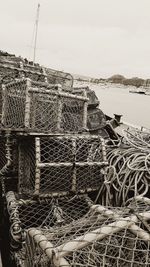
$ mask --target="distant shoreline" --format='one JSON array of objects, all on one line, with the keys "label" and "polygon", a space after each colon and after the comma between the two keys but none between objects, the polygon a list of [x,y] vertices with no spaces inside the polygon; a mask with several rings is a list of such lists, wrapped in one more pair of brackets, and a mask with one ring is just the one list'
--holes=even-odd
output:
[{"label": "distant shoreline", "polygon": [[97,84],[102,83],[109,82],[109,83],[121,85],[126,86],[133,86],[138,88],[141,87],[146,87],[150,88],[150,79],[143,79],[138,77],[128,78],[123,77],[125,76],[119,75],[114,75],[109,78],[105,79],[106,78],[92,78],[84,76],[77,75],[73,75],[74,79],[75,80],[81,82],[88,82]]}]

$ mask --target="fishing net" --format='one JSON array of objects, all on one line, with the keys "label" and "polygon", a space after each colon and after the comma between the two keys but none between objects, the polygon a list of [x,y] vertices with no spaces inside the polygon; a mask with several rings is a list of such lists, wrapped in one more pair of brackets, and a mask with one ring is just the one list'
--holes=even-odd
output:
[{"label": "fishing net", "polygon": [[19,150],[19,171],[18,175],[19,181],[18,189],[20,193],[31,195],[40,195],[44,194],[53,195],[65,195],[71,192],[75,193],[80,192],[94,191],[98,189],[103,181],[104,171],[107,164],[104,140],[100,136],[81,135],[47,137],[25,138],[20,141]]},{"label": "fishing net", "polygon": [[109,164],[107,171],[106,178],[105,182],[101,188],[99,202],[105,205],[120,206],[124,206],[128,199],[138,195],[145,196],[150,196],[150,189],[149,185],[150,173],[150,134],[147,132],[129,130],[124,133],[124,138],[121,139],[119,145],[115,146],[116,145],[107,146],[107,157]]},{"label": "fishing net", "polygon": [[108,266],[112,267],[121,266],[129,267],[150,266],[150,236],[149,232],[150,210],[149,205],[147,205],[144,211],[144,204],[133,202],[136,207],[135,213],[131,205],[125,208],[109,208],[99,205],[91,205],[91,207],[87,214],[77,220],[60,227],[52,227],[52,229],[30,229],[27,231],[26,248],[26,258],[25,262],[27,267],[66,266],[71,266],[76,267],[83,266],[87,267]]},{"label": "fishing net", "polygon": [[20,131],[27,130],[34,132],[47,133],[75,132],[80,132],[86,129],[87,111],[87,99],[84,92],[82,96],[77,95],[64,92],[61,91],[61,87],[59,90],[54,90],[46,89],[42,87],[38,88],[37,83],[36,86],[28,79],[24,79],[19,81],[13,82],[6,85],[4,91],[4,97],[2,111],[2,124],[5,129],[18,130]]}]

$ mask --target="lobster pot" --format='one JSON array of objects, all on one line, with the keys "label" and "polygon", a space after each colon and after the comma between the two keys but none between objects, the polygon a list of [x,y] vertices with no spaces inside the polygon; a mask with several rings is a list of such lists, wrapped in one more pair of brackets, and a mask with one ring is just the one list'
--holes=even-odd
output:
[{"label": "lobster pot", "polygon": [[89,99],[88,104],[88,109],[94,108],[98,107],[100,103],[97,96],[96,95],[94,90],[89,89],[89,87],[87,86],[85,87],[74,87],[73,90],[77,92],[78,90],[78,92],[82,92],[82,90],[86,90],[88,99]]},{"label": "lobster pot", "polygon": [[104,114],[100,109],[96,108],[97,109],[92,110],[94,109],[90,109],[89,108],[88,113],[87,125],[90,132],[92,131],[96,131],[102,128],[106,125],[106,119]]},{"label": "lobster pot", "polygon": [[17,141],[13,137],[8,134],[0,136],[0,173],[3,190],[6,192],[7,191],[12,187],[13,188],[16,190],[17,189],[16,185],[18,180],[16,176],[16,173],[18,169],[18,158]]},{"label": "lobster pot", "polygon": [[4,167],[7,161],[6,156],[6,138],[4,136],[0,136],[0,170]]},{"label": "lobster pot", "polygon": [[75,135],[77,136],[41,137],[22,139],[19,146],[19,189],[18,187],[19,192],[28,195],[40,195],[44,194],[53,195],[66,195],[70,192],[79,193],[77,192],[83,193],[87,191],[94,191],[98,189],[103,181],[104,169],[107,164],[104,140],[98,136]]},{"label": "lobster pot", "polygon": [[2,82],[5,83],[9,83],[15,79],[25,78],[26,77],[31,79],[35,81],[45,82],[46,80],[47,75],[46,75],[44,70],[42,68],[30,65],[23,64],[23,62],[19,61],[21,62],[9,61],[11,60],[7,61],[5,60],[0,62],[0,75],[2,78]]},{"label": "lobster pot", "polygon": [[[28,199],[19,199],[17,195],[11,191],[6,194],[6,198],[7,210],[9,215],[10,227],[11,243],[16,245],[20,243],[21,244],[24,239],[25,231],[29,228],[33,227],[37,227],[41,229],[47,229],[56,228],[60,226],[65,225],[74,221],[82,217],[88,212],[89,208],[89,200],[87,196],[81,195],[81,196],[53,198],[45,198],[36,200]],[[11,250],[18,250],[18,246],[14,246]]]},{"label": "lobster pot", "polygon": [[26,253],[25,266],[30,267],[41,267],[64,266],[81,267],[113,266],[111,267],[122,266],[129,267],[150,266],[150,237],[148,229],[147,230],[142,222],[144,219],[145,225],[150,218],[150,211],[139,212],[135,215],[131,214],[131,210],[126,208],[118,209],[117,208],[109,209],[98,205],[92,207],[86,215],[71,224],[69,224],[58,229],[50,229],[44,230],[30,229],[27,231],[26,248]]},{"label": "lobster pot", "polygon": [[87,103],[88,99],[83,91],[84,96],[80,96],[62,91],[60,86],[57,91],[50,88],[46,89],[45,87],[38,87],[36,83],[32,83],[29,79],[22,79],[22,80],[15,82],[10,83],[4,86],[3,94],[2,119],[2,127],[5,129],[10,129],[16,131],[25,131],[43,133],[55,133],[80,132],[86,129],[87,117]]},{"label": "lobster pot", "polygon": [[6,62],[2,63],[4,62],[0,62],[0,75],[2,83],[4,80],[5,82],[5,80],[10,82],[13,79],[17,77],[18,77],[18,70],[17,72],[18,63],[17,66],[16,68],[16,62],[15,64],[14,62],[15,66],[12,66],[9,64],[4,63]]},{"label": "lobster pot", "polygon": [[38,64],[36,64],[32,65],[34,64],[29,64],[29,62],[26,63],[22,62],[21,63],[22,67],[21,65],[22,69],[24,69],[26,71],[31,71],[31,74],[33,72],[41,74],[44,74],[44,69]]},{"label": "lobster pot", "polygon": [[6,64],[2,64],[4,63],[0,61],[0,126],[1,124],[2,108],[3,104],[3,100],[2,87],[2,83],[9,83],[14,79],[17,77],[18,77],[18,73],[16,69],[12,67],[9,67],[9,65],[7,66]]},{"label": "lobster pot", "polygon": [[44,69],[46,74],[47,74],[47,79],[49,83],[61,84],[61,85],[69,87],[73,87],[73,76],[71,74],[60,71],[53,70],[53,69],[46,68]]}]

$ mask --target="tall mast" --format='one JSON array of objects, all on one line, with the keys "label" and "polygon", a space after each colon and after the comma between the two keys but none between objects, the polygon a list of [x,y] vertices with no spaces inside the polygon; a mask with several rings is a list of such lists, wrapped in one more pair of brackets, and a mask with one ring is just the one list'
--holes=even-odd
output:
[{"label": "tall mast", "polygon": [[33,61],[33,65],[35,63],[36,51],[37,38],[38,28],[39,16],[40,8],[40,4],[38,4],[37,12],[36,17],[35,28],[35,32],[34,47],[34,52]]}]

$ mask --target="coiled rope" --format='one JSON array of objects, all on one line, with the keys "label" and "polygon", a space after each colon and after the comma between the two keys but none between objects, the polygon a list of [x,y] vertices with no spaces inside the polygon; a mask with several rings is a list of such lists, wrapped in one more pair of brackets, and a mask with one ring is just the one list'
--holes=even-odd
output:
[{"label": "coiled rope", "polygon": [[100,190],[99,199],[102,205],[120,206],[124,206],[129,198],[140,196],[146,196],[150,197],[150,133],[134,130],[125,130],[124,133],[124,137],[120,139],[120,143],[114,147],[107,145],[107,157],[109,164],[105,178],[104,183]]}]

